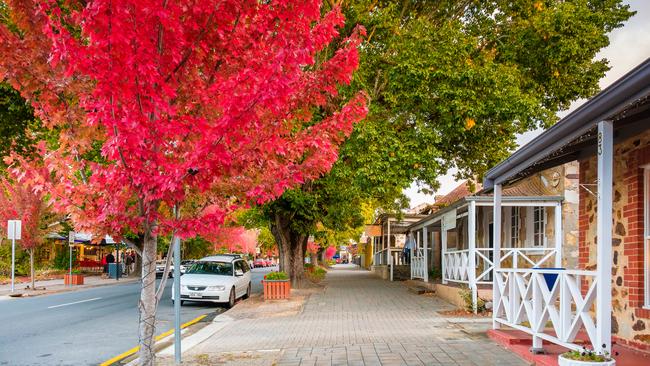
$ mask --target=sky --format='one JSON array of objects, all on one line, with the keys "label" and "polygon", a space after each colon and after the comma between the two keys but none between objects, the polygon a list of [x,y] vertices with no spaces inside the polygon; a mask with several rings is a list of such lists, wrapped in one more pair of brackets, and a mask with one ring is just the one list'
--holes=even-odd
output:
[{"label": "sky", "polygon": [[[630,5],[637,13],[625,23],[623,27],[615,30],[610,34],[610,45],[599,52],[596,58],[600,59],[605,58],[609,60],[611,69],[600,82],[601,89],[607,87],[650,56],[650,0],[631,0],[623,2]],[[414,183],[403,192],[410,198],[412,208],[422,203],[434,203],[433,195],[428,195],[418,192],[418,186]],[[453,177],[454,171],[449,171],[447,175],[440,177],[441,188],[435,194],[447,194],[459,184]],[[517,136],[517,142],[520,147],[524,145],[544,131],[540,129]],[[558,114],[558,116],[563,117],[584,103],[585,99],[574,101],[569,109]]]}]

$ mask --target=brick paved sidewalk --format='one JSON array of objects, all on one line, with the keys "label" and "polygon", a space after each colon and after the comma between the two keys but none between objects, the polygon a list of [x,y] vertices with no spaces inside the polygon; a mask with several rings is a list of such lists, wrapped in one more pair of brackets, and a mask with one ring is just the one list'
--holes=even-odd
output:
[{"label": "brick paved sidewalk", "polygon": [[[413,295],[401,284],[381,280],[366,271],[350,266],[338,266],[328,273],[326,290],[309,296],[300,311],[272,317],[250,317],[237,319],[237,306],[231,320],[210,337],[183,354],[185,364],[208,365],[424,365],[526,365],[521,359],[498,346],[486,337],[484,332],[491,324],[490,319],[462,319],[441,317],[436,311],[451,310],[451,306],[434,296]],[[160,359],[160,364],[174,364],[168,355]]]}]

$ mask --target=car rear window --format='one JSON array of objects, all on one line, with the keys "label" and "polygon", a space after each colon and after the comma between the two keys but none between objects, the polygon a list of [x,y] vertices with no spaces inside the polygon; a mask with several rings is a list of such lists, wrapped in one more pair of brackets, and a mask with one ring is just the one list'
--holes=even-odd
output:
[{"label": "car rear window", "polygon": [[203,274],[224,275],[233,276],[233,268],[232,263],[220,262],[212,262],[198,262],[194,263],[186,273],[191,274]]}]

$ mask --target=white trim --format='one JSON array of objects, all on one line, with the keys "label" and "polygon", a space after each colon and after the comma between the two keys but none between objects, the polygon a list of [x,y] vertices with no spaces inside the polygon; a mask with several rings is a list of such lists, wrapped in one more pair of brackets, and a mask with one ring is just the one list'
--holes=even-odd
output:
[{"label": "white trim", "polygon": [[563,207],[561,203],[558,203],[554,210],[554,245],[556,250],[555,259],[555,268],[562,268],[562,256],[563,252],[562,248],[564,235],[562,226],[563,224]]},{"label": "white trim", "polygon": [[597,258],[596,295],[596,322],[598,326],[596,332],[596,341],[593,349],[600,354],[607,353],[612,354],[611,343],[612,292],[612,227],[613,215],[612,211],[613,201],[612,187],[613,183],[613,121],[600,121],[598,125],[597,154],[597,174],[598,180],[597,193]]},{"label": "white trim", "polygon": [[[494,186],[493,197],[493,244],[493,256],[494,260],[493,273],[493,278],[496,278],[496,271],[500,269],[501,248],[500,250],[501,243],[501,239],[502,195],[502,187],[499,183]],[[500,302],[500,290],[495,279],[493,283],[493,308],[496,309],[496,307]],[[501,329],[501,324],[497,321],[498,317],[498,311],[493,310],[493,329]]]},{"label": "white trim", "polygon": [[[512,201],[511,202],[503,201],[501,206],[505,208],[506,207],[512,207],[516,206],[523,207],[532,207],[536,206],[547,207],[554,207],[558,202],[558,200],[540,201],[534,201]],[[480,201],[476,201],[476,205],[482,207],[493,207],[493,203],[491,202]]]},{"label": "white trim", "polygon": [[[533,215],[532,219],[533,223],[533,239],[531,243],[533,247],[547,248],[547,238],[546,234],[547,224],[547,212],[545,208],[541,206],[537,206],[532,208],[532,213]],[[540,220],[535,219],[536,210],[541,210],[539,215]],[[540,245],[536,245],[536,240],[541,237],[541,241]],[[538,224],[541,226],[538,232]]]}]

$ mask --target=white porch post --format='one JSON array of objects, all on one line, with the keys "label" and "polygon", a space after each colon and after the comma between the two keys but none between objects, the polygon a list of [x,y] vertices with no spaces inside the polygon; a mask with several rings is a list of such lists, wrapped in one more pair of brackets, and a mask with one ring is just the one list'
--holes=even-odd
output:
[{"label": "white porch post", "polygon": [[423,262],[424,268],[424,282],[428,282],[429,278],[428,277],[428,231],[426,226],[424,226],[422,231],[423,235],[424,258]]},{"label": "white porch post", "polygon": [[446,263],[447,241],[447,231],[445,227],[445,219],[441,220],[441,251],[442,255],[441,262],[442,280],[442,284],[447,284],[446,277]]},{"label": "white porch post", "polygon": [[476,280],[476,202],[470,200],[468,210],[468,240],[469,258],[468,278],[470,290],[472,294],[473,313],[477,313],[477,302],[478,298]]},{"label": "white porch post", "polygon": [[501,216],[502,211],[501,207],[502,195],[502,188],[501,184],[497,184],[494,186],[493,207],[493,276],[492,274],[493,282],[493,329],[500,329],[500,324],[495,320],[497,317],[497,312],[496,310],[500,301],[500,294],[497,277],[498,275],[497,270],[500,269],[500,256],[501,252],[500,248],[501,244]]},{"label": "white porch post", "polygon": [[598,175],[597,228],[597,252],[596,317],[597,332],[595,350],[600,353],[607,352],[611,354],[611,285],[612,277],[611,272],[612,260],[612,191],[613,179],[612,175],[613,169],[613,123],[609,121],[601,121],[598,125],[598,139],[597,156],[598,162],[597,171]]},{"label": "white porch post", "polygon": [[[418,251],[420,246],[420,231],[416,231],[416,243],[415,248],[411,248],[410,259],[410,265],[411,281],[414,277],[414,273],[417,269],[417,263],[415,266],[415,260],[414,262],[415,254],[419,252]],[[406,239],[407,241],[408,239],[408,235]]]},{"label": "white porch post", "polygon": [[562,220],[562,203],[558,202],[555,207],[554,212],[554,230],[555,250],[556,248],[555,257],[555,268],[562,268],[562,247],[563,243]]},{"label": "white porch post", "polygon": [[393,258],[391,248],[391,239],[390,234],[391,236],[390,223],[390,218],[388,218],[387,223],[388,221],[387,235],[387,239],[388,247],[387,245],[388,264],[390,267],[390,281],[393,281]]}]

